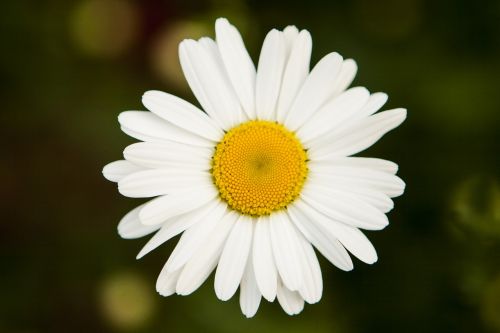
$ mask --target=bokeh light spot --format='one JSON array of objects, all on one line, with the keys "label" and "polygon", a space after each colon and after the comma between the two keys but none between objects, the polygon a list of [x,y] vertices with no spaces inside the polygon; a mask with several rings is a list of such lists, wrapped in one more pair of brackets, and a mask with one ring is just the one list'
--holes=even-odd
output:
[{"label": "bokeh light spot", "polygon": [[151,52],[151,62],[154,73],[159,77],[179,89],[184,90],[188,87],[181,68],[178,56],[178,46],[181,41],[185,39],[197,39],[203,36],[213,35],[212,26],[204,23],[193,21],[179,21],[164,27],[156,37]]},{"label": "bokeh light spot", "polygon": [[123,53],[130,48],[138,35],[140,15],[135,5],[128,1],[124,0],[86,0],[77,4],[71,19],[72,36],[76,45],[81,52],[87,55],[103,58],[108,58],[117,56]]},{"label": "bokeh light spot", "polygon": [[133,273],[116,273],[104,280],[102,286],[100,296],[101,308],[104,316],[112,326],[123,329],[131,329],[144,326],[149,320],[154,312],[155,304],[150,284],[145,279],[138,275]]}]

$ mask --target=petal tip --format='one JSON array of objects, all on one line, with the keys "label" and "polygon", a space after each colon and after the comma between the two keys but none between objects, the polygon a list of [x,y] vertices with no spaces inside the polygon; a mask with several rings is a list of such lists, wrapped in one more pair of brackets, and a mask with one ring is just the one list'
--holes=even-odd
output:
[{"label": "petal tip", "polygon": [[344,65],[353,66],[354,69],[357,69],[357,64],[355,60],[351,58],[349,58],[344,60]]},{"label": "petal tip", "polygon": [[405,120],[407,117],[407,109],[405,108],[401,108],[401,112],[403,116],[403,120]]},{"label": "petal tip", "polygon": [[302,36],[304,36],[301,38],[306,38],[307,40],[311,40],[312,42],[312,37],[310,33],[307,29],[302,29],[299,33],[299,37]]},{"label": "petal tip", "polygon": [[374,257],[376,258],[373,258],[369,260],[366,261],[366,263],[371,265],[376,263],[378,261],[378,257]]},{"label": "petal tip", "polygon": [[183,53],[183,52],[187,51],[186,48],[189,47],[195,46],[197,42],[195,40],[191,39],[183,39],[179,44],[179,53]]},{"label": "petal tip", "polygon": [[110,169],[112,168],[111,164],[115,162],[110,162],[112,163],[109,163],[102,168],[101,172],[104,178],[110,181],[114,181],[112,180],[116,178],[114,178]]},{"label": "petal tip", "polygon": [[268,302],[273,303],[276,298],[276,293],[272,294],[273,295],[266,293],[266,295],[262,294],[262,297],[268,301]]},{"label": "petal tip", "polygon": [[225,17],[220,17],[216,19],[216,24],[215,22],[216,26],[218,24],[229,24],[229,22],[227,18]]},{"label": "petal tip", "polygon": [[136,260],[139,260],[143,258],[144,256],[150,252],[149,247],[146,246],[142,248],[136,256]]},{"label": "petal tip", "polygon": [[326,59],[326,57],[330,58],[334,58],[334,61],[337,62],[342,62],[343,60],[342,54],[341,56],[338,52],[332,52],[325,57]]},{"label": "petal tip", "polygon": [[123,229],[124,228],[119,227],[121,226],[119,225],[118,224],[117,231],[118,234],[121,238],[126,239]]},{"label": "petal tip", "polygon": [[165,94],[164,92],[157,90],[147,90],[149,91],[145,91],[142,96],[142,101],[144,105],[145,100],[156,97],[161,97],[161,95]]}]

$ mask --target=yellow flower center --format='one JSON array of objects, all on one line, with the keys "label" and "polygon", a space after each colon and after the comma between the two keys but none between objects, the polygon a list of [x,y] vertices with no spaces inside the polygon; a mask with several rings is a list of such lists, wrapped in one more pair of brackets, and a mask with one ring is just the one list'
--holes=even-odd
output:
[{"label": "yellow flower center", "polygon": [[284,208],[298,197],[308,172],[306,151],[295,135],[280,124],[267,121],[248,121],[228,131],[216,147],[212,163],[212,171],[214,182],[218,189],[221,197],[231,208],[243,214],[255,216],[267,215],[273,212]]}]

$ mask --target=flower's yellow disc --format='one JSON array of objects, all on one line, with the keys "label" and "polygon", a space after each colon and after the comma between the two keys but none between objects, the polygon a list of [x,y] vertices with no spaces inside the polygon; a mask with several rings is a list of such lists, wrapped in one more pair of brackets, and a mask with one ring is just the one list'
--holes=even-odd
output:
[{"label": "flower's yellow disc", "polygon": [[259,120],[246,122],[228,131],[216,147],[212,163],[212,174],[221,197],[233,209],[241,213],[254,216],[266,215],[284,208],[298,196],[308,173],[306,152],[302,145],[295,135],[283,126],[273,122]]}]

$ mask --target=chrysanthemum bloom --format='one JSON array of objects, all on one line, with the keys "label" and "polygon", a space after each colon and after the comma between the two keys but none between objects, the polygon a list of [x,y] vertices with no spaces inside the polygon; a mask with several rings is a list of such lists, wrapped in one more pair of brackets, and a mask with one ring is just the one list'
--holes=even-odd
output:
[{"label": "chrysanthemum bloom", "polygon": [[118,115],[122,131],[141,141],[124,148],[124,159],[108,164],[103,171],[105,178],[118,183],[119,193],[129,197],[157,197],[128,213],[117,226],[122,238],[137,238],[156,232],[136,257],[140,258],[173,237],[182,233],[177,245],[159,275],[156,288],[161,295],[188,295],[197,289],[215,269],[215,293],[220,300],[228,300],[240,289],[240,306],[247,318],[256,314],[262,296],[271,303],[276,297],[287,314],[298,314],[305,304],[318,302],[322,294],[322,275],[313,246],[334,265],[347,272],[354,267],[347,250],[362,261],[371,264],[377,260],[376,250],[360,229],[379,230],[388,225],[386,213],[394,207],[391,198],[403,194],[405,184],[395,174],[398,168],[395,163],[380,159],[351,156],[369,147],[387,132],[401,124],[406,116],[405,108],[376,113],[388,99],[385,93],[371,93],[363,87],[348,88],[358,68],[352,59],[344,60],[337,52],[327,54],[309,71],[312,42],[308,31],[289,26],[283,31],[271,30],[265,38],[256,70],[239,33],[226,19],[218,19],[215,25],[216,39],[184,40],[179,47],[180,62],[186,78],[203,111],[189,103],[165,92],[149,91],[143,95],[143,105],[152,112],[127,111]]}]

